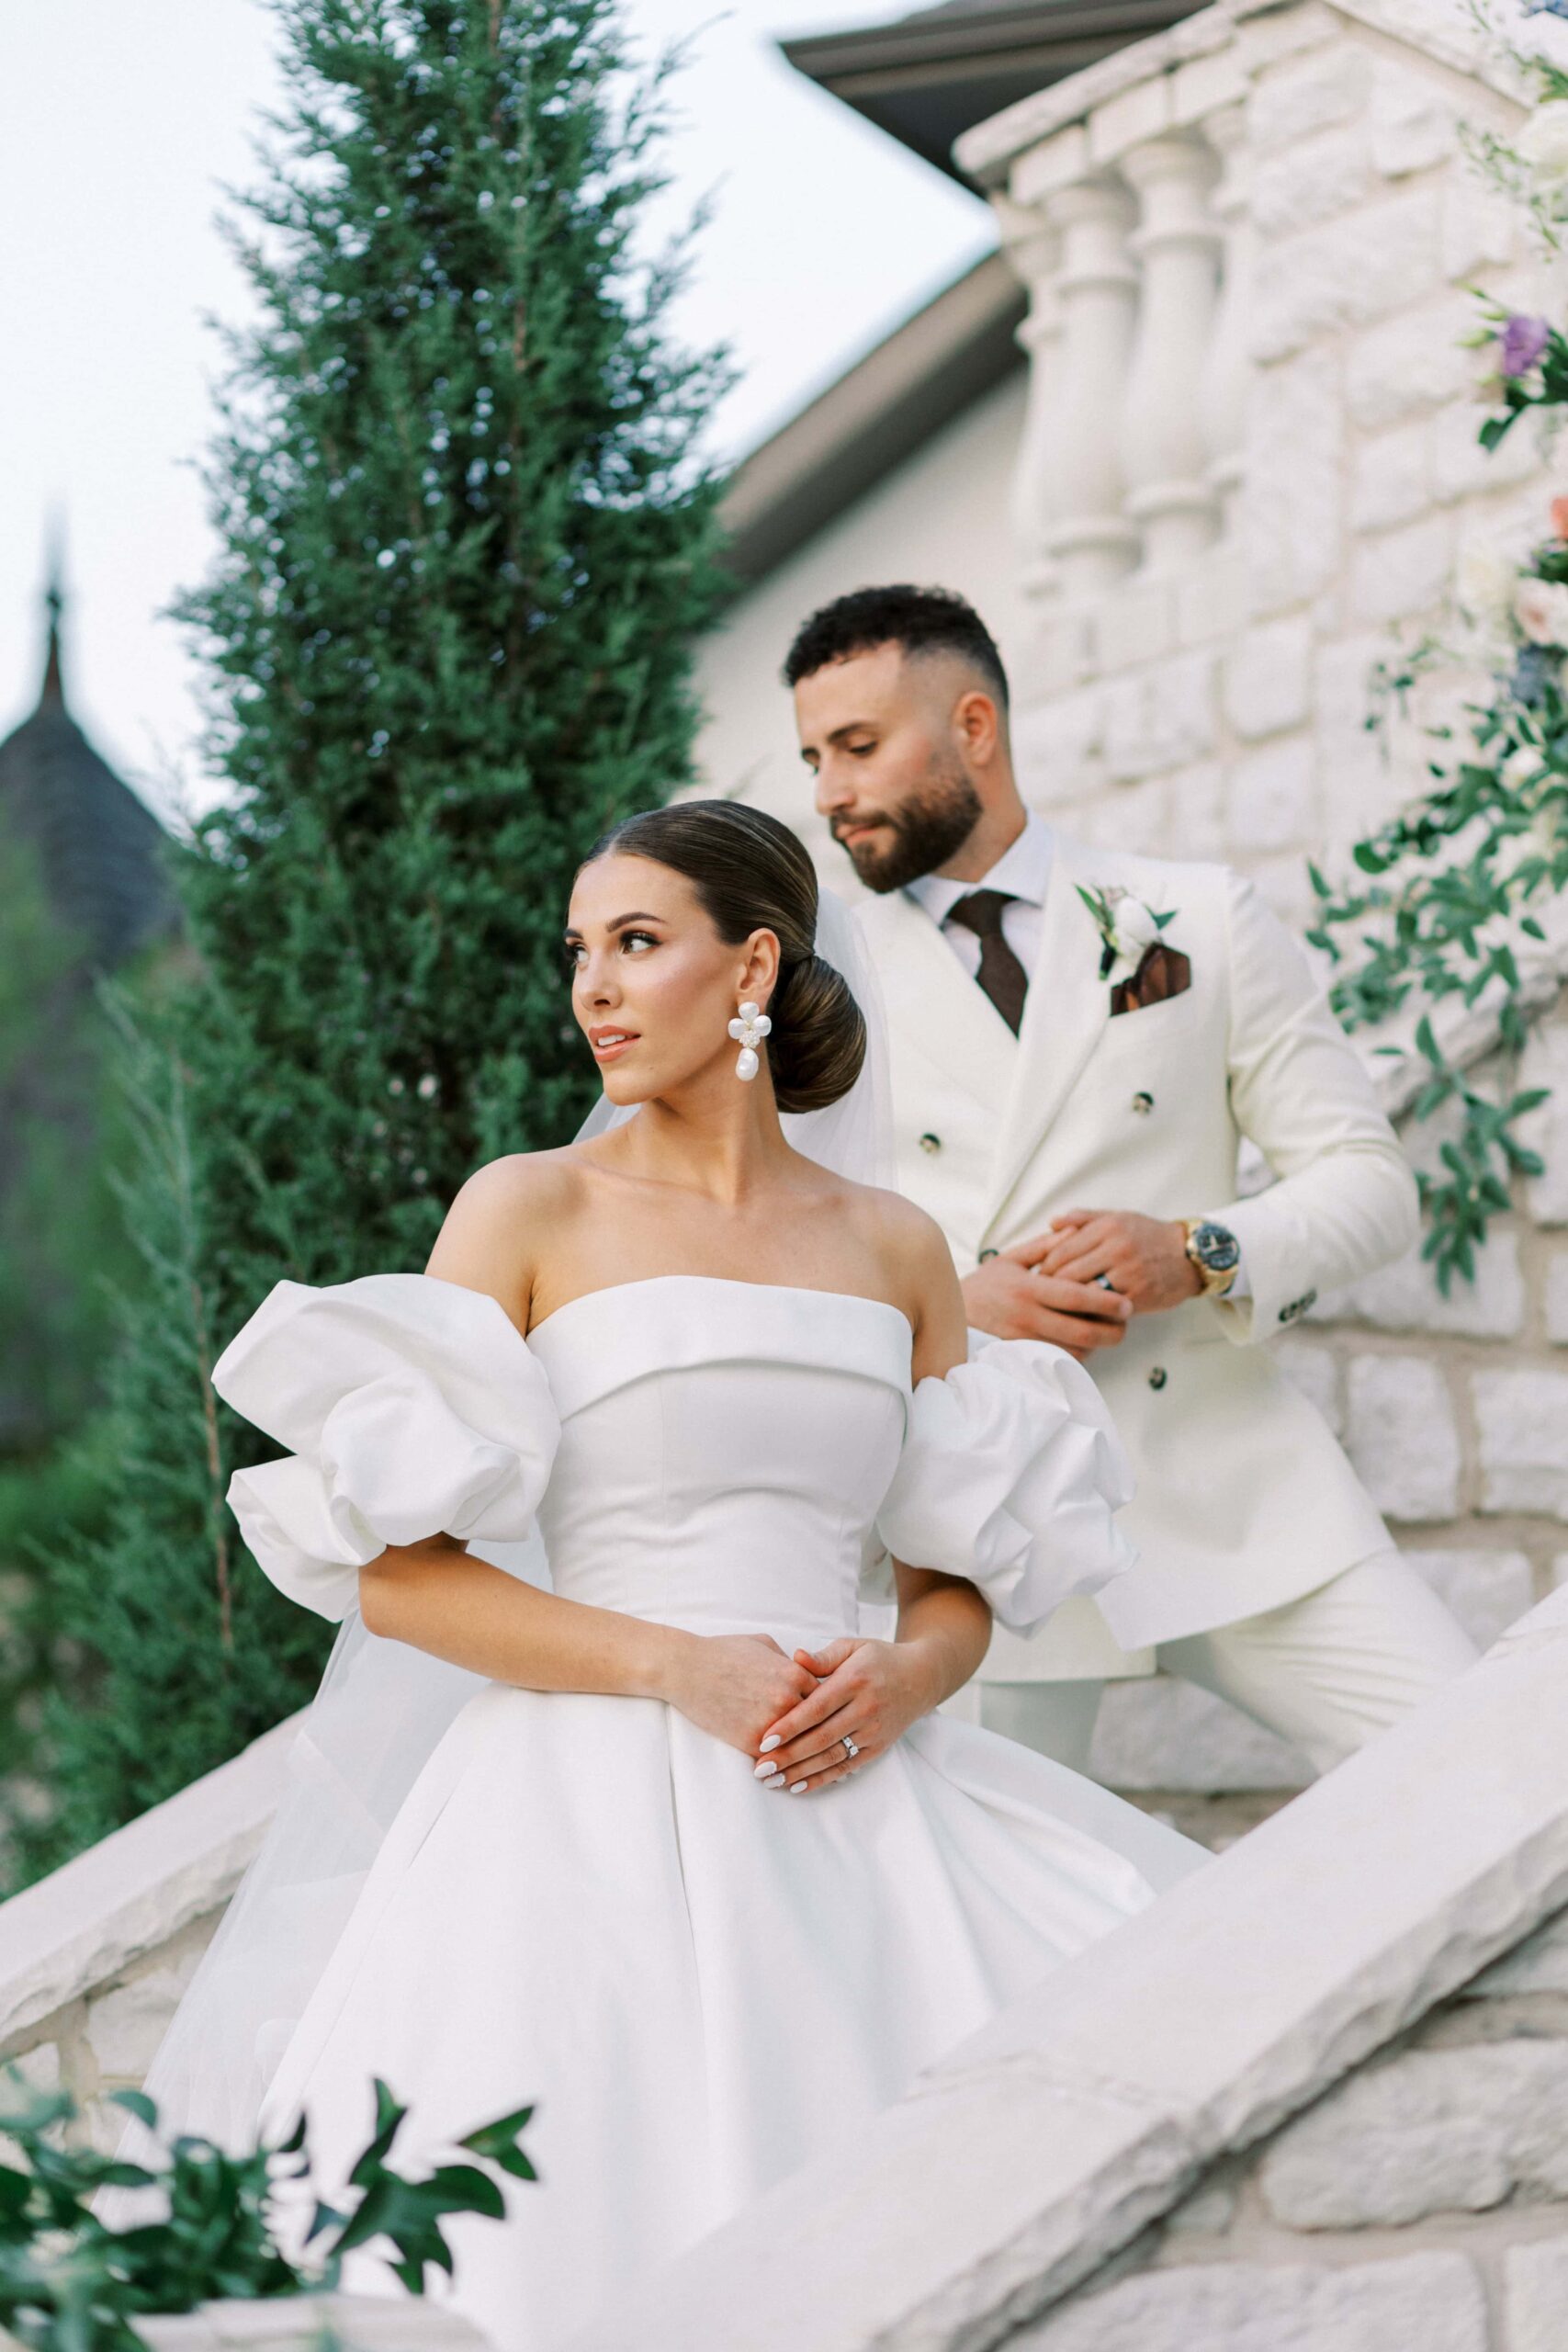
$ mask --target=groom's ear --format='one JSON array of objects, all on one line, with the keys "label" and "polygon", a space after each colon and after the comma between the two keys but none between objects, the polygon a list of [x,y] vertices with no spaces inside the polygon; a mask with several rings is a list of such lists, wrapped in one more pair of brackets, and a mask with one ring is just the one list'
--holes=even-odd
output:
[{"label": "groom's ear", "polygon": [[960,695],[953,708],[952,724],[972,765],[982,767],[988,765],[1006,746],[1005,723],[996,699],[980,688],[969,687]]}]

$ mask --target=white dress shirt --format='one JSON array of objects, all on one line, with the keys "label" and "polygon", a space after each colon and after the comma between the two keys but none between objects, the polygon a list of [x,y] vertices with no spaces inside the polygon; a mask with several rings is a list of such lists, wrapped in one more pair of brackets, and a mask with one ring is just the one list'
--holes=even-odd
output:
[{"label": "white dress shirt", "polygon": [[971,978],[977,978],[983,942],[974,931],[947,920],[954,904],[976,888],[994,889],[1009,894],[1014,902],[1002,910],[1001,933],[1031,981],[1038,960],[1044,903],[1054,852],[1051,831],[1038,814],[1030,812],[1023,830],[980,882],[958,881],[933,874],[923,875],[907,886],[908,895],[921,906],[942,931],[942,936]]},{"label": "white dress shirt", "polygon": [[[945,941],[971,978],[977,978],[982,949],[981,938],[972,929],[948,920],[953,905],[975,889],[993,889],[1008,894],[1013,901],[1001,910],[1001,933],[1032,984],[1039,956],[1044,903],[1055,850],[1050,829],[1038,814],[1031,810],[1022,831],[979,882],[957,881],[931,873],[906,885],[907,892],[937,924]],[[1237,1301],[1251,1294],[1244,1258],[1238,1263],[1228,1295]]]}]

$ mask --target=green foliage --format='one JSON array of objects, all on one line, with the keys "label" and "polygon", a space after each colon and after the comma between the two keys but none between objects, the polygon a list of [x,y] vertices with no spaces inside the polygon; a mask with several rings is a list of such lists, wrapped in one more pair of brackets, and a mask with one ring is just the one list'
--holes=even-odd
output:
[{"label": "green foliage", "polygon": [[[1343,968],[1332,992],[1337,1011],[1350,1029],[1383,1023],[1412,1003],[1433,1006],[1453,999],[1469,1010],[1483,1002],[1494,1014],[1504,1052],[1517,1055],[1527,1036],[1527,1009],[1517,953],[1518,936],[1543,939],[1536,907],[1568,885],[1568,706],[1558,662],[1531,662],[1498,680],[1492,700],[1471,707],[1464,757],[1431,764],[1433,786],[1352,850],[1363,884],[1339,891],[1311,867],[1318,913],[1309,938]],[[1470,1280],[1491,1218],[1507,1209],[1514,1178],[1540,1172],[1540,1161],[1518,1138],[1517,1122],[1544,1099],[1539,1091],[1515,1092],[1499,1103],[1476,1090],[1443,1050],[1425,1010],[1416,1024],[1415,1042],[1430,1072],[1413,1106],[1419,1120],[1450,1104],[1460,1112],[1458,1134],[1439,1147],[1440,1173],[1422,1175],[1427,1228],[1423,1248],[1446,1295],[1455,1275]],[[1385,692],[1396,697],[1414,681],[1409,669],[1384,679]]]},{"label": "green foliage", "polygon": [[[268,2300],[336,2288],[346,2254],[385,2240],[392,2249],[390,2266],[412,2295],[423,2294],[428,2269],[453,2272],[442,2222],[461,2213],[504,2219],[505,2200],[493,2175],[478,2165],[444,2165],[422,2179],[405,2178],[389,2161],[406,2112],[378,2080],[376,2132],[349,2176],[356,2196],[346,2213],[317,2203],[301,2261],[284,2254],[276,2233],[277,2193],[310,2171],[305,2121],[284,2142],[231,2156],[204,2139],[181,2135],[151,2164],[110,2158],[62,2137],[77,2114],[69,2093],[28,2094],[13,2074],[4,2128],[22,2157],[20,2166],[0,2164],[0,2327],[36,2352],[140,2352],[137,2317],[190,2312],[208,2300]],[[524,2108],[469,2134],[458,2145],[514,2179],[537,2178],[519,2142],[534,2110]],[[152,2217],[118,2229],[94,2211],[94,2200],[105,2191],[148,2192]],[[121,2093],[114,2100],[155,2136],[157,2109],[141,2093]]]},{"label": "green foliage", "polygon": [[184,605],[214,676],[210,752],[231,788],[196,829],[178,881],[199,969],[162,1006],[138,1008],[129,1073],[139,1158],[128,1204],[145,1272],[129,1290],[110,1412],[122,1465],[108,1539],[79,1548],[57,1584],[61,1634],[86,1664],[48,1723],[57,1825],[28,1840],[28,1867],[40,1869],[224,1758],[308,1696],[324,1647],[323,1628],[276,1599],[236,1544],[220,1499],[231,1470],[271,1451],[213,1398],[214,1356],[279,1276],[316,1283],[423,1265],[447,1202],[474,1167],[501,1152],[556,1145],[576,1129],[595,1090],[570,1015],[558,933],[577,862],[605,824],[688,782],[695,718],[687,647],[716,606],[715,487],[698,453],[717,364],[671,350],[663,322],[680,261],[644,266],[633,244],[660,123],[660,88],[633,85],[609,0],[280,0],[289,98],[238,241],[259,300],[260,323],[231,343],[233,368],[208,482],[222,549],[213,578]]}]

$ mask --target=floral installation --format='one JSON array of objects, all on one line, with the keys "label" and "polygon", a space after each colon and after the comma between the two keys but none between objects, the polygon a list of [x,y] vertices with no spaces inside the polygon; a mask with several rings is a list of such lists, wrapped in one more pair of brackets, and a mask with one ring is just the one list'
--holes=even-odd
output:
[{"label": "floral installation", "polygon": [[[1452,1128],[1420,1180],[1427,1226],[1423,1250],[1445,1295],[1456,1275],[1471,1281],[1492,1219],[1510,1208],[1515,1180],[1542,1171],[1518,1125],[1546,1099],[1545,1090],[1518,1091],[1507,1074],[1525,1045],[1530,1012],[1555,986],[1555,970],[1525,971],[1538,950],[1548,966],[1546,922],[1568,875],[1568,492],[1542,500],[1540,536],[1523,556],[1480,545],[1461,555],[1454,596],[1464,632],[1451,643],[1429,638],[1376,673],[1371,727],[1379,728],[1421,677],[1447,665],[1483,669],[1489,683],[1464,705],[1461,723],[1430,728],[1429,783],[1393,820],[1355,843],[1351,855],[1361,880],[1337,888],[1309,867],[1318,910],[1309,938],[1337,967],[1331,999],[1348,1028],[1371,1027],[1415,1010],[1414,1045],[1426,1070],[1412,1110],[1418,1120],[1447,1107]],[[1465,344],[1485,355],[1476,392],[1491,412],[1478,428],[1481,446],[1492,452],[1528,412],[1537,412],[1551,463],[1551,437],[1568,406],[1568,336],[1545,315],[1503,307],[1474,289],[1482,312]],[[1510,50],[1511,62],[1532,80],[1540,102],[1511,145],[1490,132],[1466,141],[1488,177],[1523,204],[1545,249],[1560,252],[1568,225],[1568,73]],[[1492,1014],[1506,1063],[1498,1087],[1475,1085],[1437,1036],[1433,1013],[1446,1002]],[[1568,17],[1568,0],[1553,0],[1549,13]]]},{"label": "floral installation", "polygon": [[1100,977],[1113,981],[1132,976],[1139,968],[1148,949],[1156,944],[1179,910],[1156,913],[1122,886],[1111,885],[1100,889],[1079,884],[1078,894],[1096,922],[1102,943]]}]

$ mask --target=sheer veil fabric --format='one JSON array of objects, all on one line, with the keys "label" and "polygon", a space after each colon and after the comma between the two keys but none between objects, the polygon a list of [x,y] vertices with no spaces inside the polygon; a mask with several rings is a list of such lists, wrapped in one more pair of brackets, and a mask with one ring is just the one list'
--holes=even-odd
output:
[{"label": "sheer veil fabric", "polygon": [[[485,1679],[405,1645],[371,1635],[354,1611],[341,1627],[316,1698],[299,1719],[279,1809],[192,1983],[146,2081],[164,2130],[200,2132],[232,2149],[251,2143],[271,2077],[343,1933],[389,1830],[428,1760],[465,1704],[485,1688]],[[886,1032],[877,985],[855,921],[841,900],[824,889],[819,904],[816,951],[843,973],[866,1018],[867,1047],[863,1069],[850,1093],[824,1111],[785,1116],[783,1125],[795,1148],[852,1181],[892,1186],[894,1159]],[[547,1586],[550,1573],[537,1537],[526,1544],[470,1546],[478,1555],[526,1581]],[[636,1114],[602,1101],[580,1132],[589,1137]],[[887,1588],[873,1576],[867,1603],[886,1604]],[[892,1618],[879,1607],[864,1630],[889,1631]]]}]

